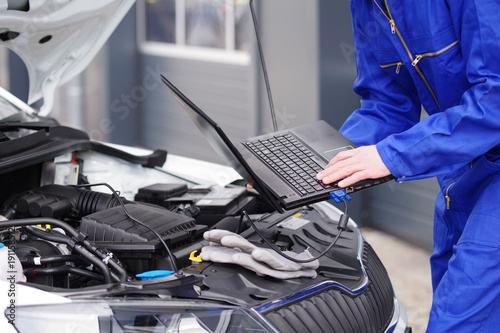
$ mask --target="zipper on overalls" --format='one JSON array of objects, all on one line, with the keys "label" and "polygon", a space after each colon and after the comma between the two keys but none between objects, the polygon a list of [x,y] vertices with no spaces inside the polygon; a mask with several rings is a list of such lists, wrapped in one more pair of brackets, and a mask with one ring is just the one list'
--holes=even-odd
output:
[{"label": "zipper on overalls", "polygon": [[435,52],[431,52],[422,54],[417,54],[415,58],[412,63],[412,66],[416,66],[417,64],[422,58],[431,56],[435,56],[440,54],[446,51],[452,47],[458,44],[458,41],[456,41],[451,44],[440,50]]},{"label": "zipper on overalls", "polygon": [[386,0],[382,0],[384,1],[383,6],[384,4],[384,8],[379,4],[377,0],[374,0],[374,1],[376,5],[381,11],[390,23],[391,33],[394,34],[396,33],[396,27],[395,22],[390,15],[389,10],[388,12],[387,4]]},{"label": "zipper on overalls", "polygon": [[[379,4],[377,0],[373,0],[376,5],[382,12],[389,22],[392,34],[397,34],[405,49],[413,65],[414,60],[413,56],[401,35],[390,12],[387,2],[387,0],[382,0],[383,2],[384,8]],[[416,71],[421,78],[431,94],[438,108],[440,108],[439,103],[436,97],[427,80],[416,64],[415,63],[414,67]]]},{"label": "zipper on overalls", "polygon": [[383,65],[380,65],[381,68],[387,68],[396,66],[396,74],[399,74],[400,72],[401,67],[404,66],[404,63],[400,61],[400,62]]},{"label": "zipper on overalls", "polygon": [[393,19],[389,19],[390,24],[391,28],[391,33],[394,34],[396,33],[396,29],[395,22]]},{"label": "zipper on overalls", "polygon": [[451,196],[450,198],[449,193],[450,188],[457,182],[454,182],[448,186],[446,190],[445,196],[446,202],[446,209],[450,209]]},{"label": "zipper on overalls", "polygon": [[[447,187],[445,194],[446,204],[446,209],[450,209],[450,206],[451,198],[449,194],[449,191],[451,188],[456,182],[456,181],[452,183]],[[471,161],[469,165],[469,168],[472,168],[473,166],[473,161]]]}]

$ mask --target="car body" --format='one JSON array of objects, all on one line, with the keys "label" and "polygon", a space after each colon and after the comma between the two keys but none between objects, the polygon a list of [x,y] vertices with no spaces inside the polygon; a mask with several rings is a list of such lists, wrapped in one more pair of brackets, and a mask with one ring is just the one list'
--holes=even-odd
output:
[{"label": "car body", "polygon": [[331,203],[323,202],[281,213],[275,212],[255,190],[248,189],[234,170],[225,166],[169,154],[161,149],[153,151],[92,141],[84,131],[64,126],[48,116],[56,87],[83,70],[134,2],[129,0],[48,0],[44,1],[0,1],[0,43],[16,52],[26,64],[30,78],[30,103],[43,97],[44,105],[37,111],[0,88],[0,238],[5,256],[0,258],[0,305],[4,314],[0,323],[1,332],[58,332],[62,331],[113,332],[408,332],[405,308],[396,298],[386,270],[356,224],[351,220],[333,248],[320,258],[316,278],[279,279],[260,275],[235,263],[218,263],[200,260],[199,251],[209,243],[203,239],[204,232],[211,229],[230,230],[260,247],[266,247],[245,216],[279,249],[300,252],[307,249],[314,255],[323,252],[339,233],[337,228],[342,212]]}]

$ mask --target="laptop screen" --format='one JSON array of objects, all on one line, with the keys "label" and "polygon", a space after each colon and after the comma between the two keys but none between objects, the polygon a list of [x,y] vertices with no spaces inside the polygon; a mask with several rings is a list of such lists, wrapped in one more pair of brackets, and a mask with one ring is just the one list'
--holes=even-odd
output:
[{"label": "laptop screen", "polygon": [[248,172],[248,166],[241,165],[244,163],[242,158],[238,159],[239,153],[235,146],[218,125],[207,115],[192,102],[169,81],[162,75],[161,79],[169,89],[193,122],[199,129],[218,155],[226,159],[227,163],[232,167],[247,181],[253,181],[253,179]]}]

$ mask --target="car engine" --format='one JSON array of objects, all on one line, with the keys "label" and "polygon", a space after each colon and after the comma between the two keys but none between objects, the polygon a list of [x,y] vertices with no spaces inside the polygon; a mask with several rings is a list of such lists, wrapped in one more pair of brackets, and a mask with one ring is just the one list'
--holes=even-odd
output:
[{"label": "car engine", "polygon": [[[94,191],[87,185],[68,186],[51,184],[30,189],[10,196],[3,202],[2,215],[10,220],[0,223],[1,231],[0,241],[6,244],[15,243],[15,251],[22,265],[28,282],[63,288],[77,288],[98,283],[108,283],[134,280],[137,274],[147,271],[164,269],[175,271],[190,264],[189,253],[201,249],[202,233],[221,217],[219,213],[204,213],[218,206],[203,206],[203,198],[224,190],[226,197],[225,208],[235,208],[230,205],[247,206],[254,198],[243,197],[247,190],[241,188],[221,189],[215,191],[209,187],[190,190],[183,184],[157,184],[139,190],[136,200],[127,200],[121,197],[110,187],[112,194]],[[162,199],[164,205],[159,205],[158,192],[183,195]],[[172,186],[181,190],[172,192]],[[226,202],[228,193],[232,202]],[[200,207],[193,204],[200,200]]]}]

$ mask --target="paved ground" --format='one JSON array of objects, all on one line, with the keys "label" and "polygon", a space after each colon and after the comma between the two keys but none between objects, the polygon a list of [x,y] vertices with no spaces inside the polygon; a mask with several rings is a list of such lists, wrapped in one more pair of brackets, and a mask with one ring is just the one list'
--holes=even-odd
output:
[{"label": "paved ground", "polygon": [[414,333],[420,333],[425,332],[430,308],[432,300],[432,292],[429,262],[430,252],[419,247],[408,243],[400,239],[382,232],[373,229],[363,228],[363,232],[366,238],[381,259],[389,273],[397,297],[404,305],[408,313],[408,321]]}]

